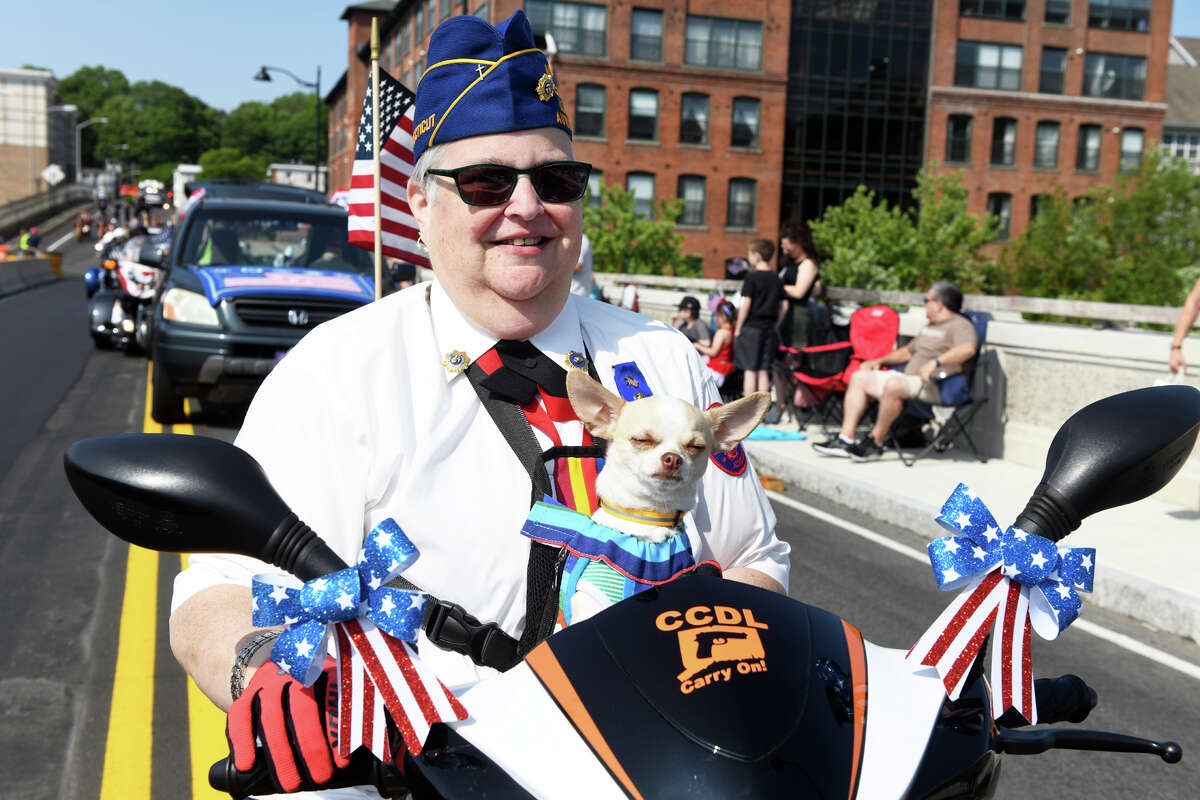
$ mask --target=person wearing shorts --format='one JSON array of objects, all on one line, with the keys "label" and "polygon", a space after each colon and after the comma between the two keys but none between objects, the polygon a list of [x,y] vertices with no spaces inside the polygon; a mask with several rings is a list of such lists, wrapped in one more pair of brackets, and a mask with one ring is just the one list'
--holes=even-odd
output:
[{"label": "person wearing shorts", "polygon": [[750,243],[748,257],[751,269],[743,280],[742,294],[743,298],[734,327],[734,364],[743,371],[743,396],[759,392],[770,392],[771,366],[779,346],[778,326],[788,311],[783,283],[769,263],[774,254],[774,243],[765,239],[755,239]]},{"label": "person wearing shorts", "polygon": [[[845,396],[842,426],[837,436],[813,445],[818,453],[863,461],[881,455],[888,431],[903,409],[904,401],[913,398],[933,403],[940,402],[940,388],[932,381],[958,373],[977,351],[977,337],[973,324],[959,313],[962,306],[962,292],[949,282],[937,282],[926,293],[924,306],[928,323],[911,342],[877,359],[864,361],[851,377]],[[854,438],[860,421],[866,412],[870,398],[878,399],[879,405],[876,421],[870,432],[857,442]],[[880,368],[904,364],[903,370],[885,370]]]}]

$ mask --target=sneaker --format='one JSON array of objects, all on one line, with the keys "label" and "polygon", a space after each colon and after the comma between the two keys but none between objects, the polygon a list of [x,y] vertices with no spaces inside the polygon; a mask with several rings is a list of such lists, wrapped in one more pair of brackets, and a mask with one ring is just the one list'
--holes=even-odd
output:
[{"label": "sneaker", "polygon": [[766,424],[773,425],[779,423],[783,416],[783,410],[781,406],[776,405],[772,405],[770,409],[765,413],[761,421]]},{"label": "sneaker", "polygon": [[850,457],[850,448],[854,447],[855,443],[847,443],[837,433],[833,437],[825,441],[813,444],[814,451],[827,456]]},{"label": "sneaker", "polygon": [[847,454],[856,462],[861,462],[880,457],[884,450],[883,446],[875,442],[871,436],[867,435],[855,443],[847,447]]}]

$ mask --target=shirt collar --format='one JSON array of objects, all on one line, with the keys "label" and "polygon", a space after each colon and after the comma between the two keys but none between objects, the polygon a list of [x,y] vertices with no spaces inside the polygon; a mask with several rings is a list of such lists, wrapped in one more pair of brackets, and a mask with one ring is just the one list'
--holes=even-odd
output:
[{"label": "shirt collar", "polygon": [[[496,337],[478,326],[459,311],[439,283],[434,280],[430,290],[430,312],[435,339],[440,357],[447,359],[455,352],[463,353],[472,363],[496,343]],[[565,305],[550,326],[530,339],[531,343],[556,363],[566,368],[568,353],[585,353],[577,303],[581,298],[569,294]],[[459,374],[444,368],[443,374],[448,383]]]}]

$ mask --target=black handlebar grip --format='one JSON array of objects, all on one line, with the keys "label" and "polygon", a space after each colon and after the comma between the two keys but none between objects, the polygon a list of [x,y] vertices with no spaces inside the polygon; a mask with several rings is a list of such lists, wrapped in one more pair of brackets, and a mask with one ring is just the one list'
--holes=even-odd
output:
[{"label": "black handlebar grip", "polygon": [[1076,675],[1069,674],[1051,679],[1041,679],[1034,681],[1039,723],[1047,723],[1064,722],[1079,723],[1085,720],[1098,701],[1098,694]]},{"label": "black handlebar grip", "polygon": [[[384,797],[400,796],[408,791],[408,783],[401,772],[391,764],[383,764],[364,748],[353,753],[349,766],[336,770],[330,781],[319,785],[306,781],[301,784],[299,791],[308,791],[356,786],[372,786]],[[241,800],[253,796],[284,793],[269,766],[269,757],[263,748],[257,748],[255,760],[255,765],[251,770],[243,772],[236,769],[230,756],[214,763],[209,770],[209,784],[216,790],[227,793],[236,800]]]}]

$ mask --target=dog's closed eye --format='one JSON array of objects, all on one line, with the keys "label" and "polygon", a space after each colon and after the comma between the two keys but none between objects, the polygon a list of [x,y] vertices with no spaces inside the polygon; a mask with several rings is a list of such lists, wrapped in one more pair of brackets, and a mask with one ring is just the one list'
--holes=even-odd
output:
[{"label": "dog's closed eye", "polygon": [[637,449],[650,449],[658,445],[660,440],[648,432],[641,432],[631,436],[630,441]]},{"label": "dog's closed eye", "polygon": [[683,449],[689,457],[693,457],[703,451],[706,445],[702,438],[695,438],[681,443]]}]

